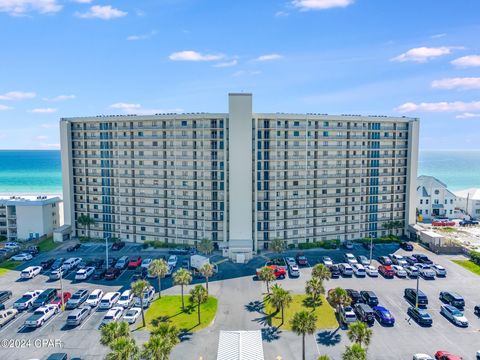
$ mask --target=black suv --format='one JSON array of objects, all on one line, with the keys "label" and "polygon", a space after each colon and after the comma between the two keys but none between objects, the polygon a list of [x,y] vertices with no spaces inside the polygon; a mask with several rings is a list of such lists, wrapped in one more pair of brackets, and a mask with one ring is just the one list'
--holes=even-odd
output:
[{"label": "black suv", "polygon": [[51,270],[55,270],[60,268],[63,264],[63,262],[66,260],[63,258],[57,258],[51,266]]},{"label": "black suv", "polygon": [[439,296],[440,300],[455,307],[459,309],[463,309],[465,305],[465,302],[462,296],[454,292],[444,291],[446,292],[441,291]]},{"label": "black suv", "polygon": [[45,290],[35,299],[33,303],[33,307],[36,308],[43,306],[49,303],[54,300],[57,295],[57,290],[53,288],[50,288]]},{"label": "black suv", "polygon": [[358,291],[351,289],[346,289],[346,291],[348,295],[351,299],[351,305],[353,305],[359,303],[363,303],[364,301],[361,296],[361,295]]},{"label": "black suv", "polygon": [[379,303],[378,298],[374,292],[372,291],[361,291],[360,294],[365,303],[373,307],[373,306],[377,306]]},{"label": "black suv", "polygon": [[43,261],[42,261],[40,265],[41,265],[43,270],[48,270],[52,266],[55,261],[55,259],[51,258]]},{"label": "black suv", "polygon": [[[404,292],[404,296],[406,300],[410,302],[413,305],[417,304],[416,303],[416,297],[417,293],[416,289],[410,288],[406,288]],[[426,307],[428,304],[428,299],[426,295],[420,290],[418,292],[418,305],[421,306]]]},{"label": "black suv", "polygon": [[12,292],[9,290],[4,290],[0,291],[0,310],[4,310],[5,308],[4,302],[6,302],[12,296]]},{"label": "black suv", "polygon": [[412,256],[417,259],[419,263],[427,264],[428,265],[432,265],[433,263],[426,255],[422,254],[413,254]]},{"label": "black suv", "polygon": [[375,318],[373,309],[368,305],[362,303],[358,303],[353,306],[355,314],[356,314],[358,319],[368,324],[373,324]]},{"label": "black suv", "polygon": [[331,278],[339,278],[340,276],[340,271],[338,265],[334,264],[328,267],[331,274]]}]

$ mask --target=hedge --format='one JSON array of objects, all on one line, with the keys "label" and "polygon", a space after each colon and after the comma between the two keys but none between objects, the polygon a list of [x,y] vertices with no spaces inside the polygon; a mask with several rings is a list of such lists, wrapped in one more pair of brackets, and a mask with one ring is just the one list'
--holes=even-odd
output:
[{"label": "hedge", "polygon": [[340,240],[322,240],[320,241],[316,241],[308,243],[302,243],[298,244],[298,248],[303,250],[308,249],[318,248],[331,249],[337,249],[340,245]]},{"label": "hedge", "polygon": [[374,244],[389,243],[397,243],[401,242],[400,238],[398,236],[392,235],[388,235],[390,236],[386,236],[378,238],[374,238],[372,239],[368,238],[356,240],[356,242],[362,243],[369,243],[373,241]]},{"label": "hedge", "polygon": [[149,248],[147,247],[152,247],[156,249],[159,248],[169,248],[173,249],[178,248],[190,248],[190,246],[182,244],[170,243],[163,242],[158,240],[145,240],[142,245],[144,249]]},{"label": "hedge", "polygon": [[480,265],[480,252],[471,250],[469,254],[472,262],[473,262],[478,265]]}]

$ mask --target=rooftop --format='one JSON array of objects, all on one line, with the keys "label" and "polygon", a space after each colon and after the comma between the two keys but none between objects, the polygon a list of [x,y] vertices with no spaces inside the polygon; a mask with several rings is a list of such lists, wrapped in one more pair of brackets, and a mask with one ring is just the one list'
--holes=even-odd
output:
[{"label": "rooftop", "polygon": [[62,201],[62,199],[58,196],[51,195],[21,196],[17,196],[0,196],[0,205],[32,206],[36,206],[54,203]]},{"label": "rooftop", "polygon": [[468,197],[471,200],[480,200],[480,188],[471,188],[467,189],[458,191],[455,192],[455,195],[459,197],[466,198]]}]

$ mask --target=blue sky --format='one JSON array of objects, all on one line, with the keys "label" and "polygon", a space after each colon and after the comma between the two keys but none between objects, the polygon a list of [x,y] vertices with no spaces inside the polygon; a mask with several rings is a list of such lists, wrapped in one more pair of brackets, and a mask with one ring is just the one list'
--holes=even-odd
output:
[{"label": "blue sky", "polygon": [[440,1],[436,0],[249,0],[235,1],[213,0],[138,0],[134,1],[62,0],[0,0],[0,149],[56,149],[59,143],[58,122],[60,117],[106,114],[147,113],[168,111],[205,112],[227,111],[227,92],[244,91],[254,93],[254,110],[258,112],[313,112],[335,114],[376,114],[415,116],[421,119],[421,149],[479,149],[480,119],[480,2],[473,0]]}]

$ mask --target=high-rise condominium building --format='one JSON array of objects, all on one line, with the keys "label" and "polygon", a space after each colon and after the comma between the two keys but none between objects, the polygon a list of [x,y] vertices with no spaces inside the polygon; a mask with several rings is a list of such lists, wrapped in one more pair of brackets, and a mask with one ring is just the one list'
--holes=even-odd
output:
[{"label": "high-rise condominium building", "polygon": [[[252,94],[238,93],[229,95],[229,113],[201,113],[81,117],[61,119],[61,136],[65,215],[65,223],[71,223],[75,236],[118,238],[130,241],[158,240],[171,243],[193,244],[204,238],[212,239],[218,246],[249,251],[266,248],[272,239],[279,238],[293,244],[318,240],[338,239],[342,240],[381,236],[390,233],[403,234],[407,226],[415,222],[415,204],[419,122],[415,118],[348,115],[252,113]],[[76,221],[82,213],[95,220],[90,229]],[[398,228],[386,229],[393,221]]]}]

